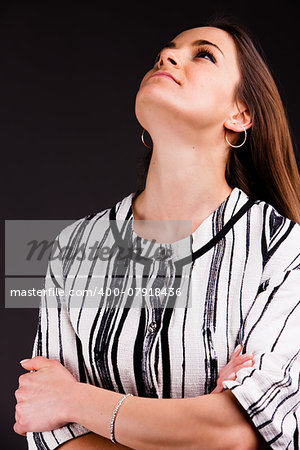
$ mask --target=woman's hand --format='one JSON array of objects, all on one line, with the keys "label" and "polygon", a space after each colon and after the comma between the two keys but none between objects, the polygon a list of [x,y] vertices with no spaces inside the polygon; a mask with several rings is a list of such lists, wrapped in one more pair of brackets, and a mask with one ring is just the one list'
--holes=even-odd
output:
[{"label": "woman's hand", "polygon": [[26,432],[33,431],[37,432],[48,431],[61,427],[68,423],[67,416],[67,407],[70,401],[73,389],[77,381],[69,371],[58,361],[45,358],[41,356],[37,356],[20,363],[27,371],[35,370],[34,372],[30,372],[23,374],[19,377],[19,388],[15,391],[15,395],[17,402],[15,409],[15,423],[13,427],[14,431],[21,435],[26,436]]},{"label": "woman's hand", "polygon": [[[19,377],[19,388],[15,391],[15,395],[17,402],[15,409],[15,423],[13,427],[14,431],[19,434],[25,436],[27,432],[32,431],[39,432],[48,431],[62,427],[68,423],[68,405],[70,404],[73,390],[77,381],[69,371],[58,361],[45,358],[40,355],[22,362],[22,366],[28,371],[35,370],[35,372],[29,372]],[[237,371],[244,367],[252,366],[253,362],[253,354],[247,354],[241,355],[242,346],[238,346],[233,353],[229,361],[223,369],[219,371],[216,388],[210,393],[218,393],[224,390],[222,382],[226,380],[235,379]]]},{"label": "woman's hand", "polygon": [[220,370],[217,380],[217,387],[210,393],[219,393],[224,390],[222,382],[228,380],[234,380],[236,377],[236,373],[241,369],[245,367],[253,366],[253,354],[241,354],[242,349],[242,345],[238,345],[235,349],[229,361],[224,368]]}]

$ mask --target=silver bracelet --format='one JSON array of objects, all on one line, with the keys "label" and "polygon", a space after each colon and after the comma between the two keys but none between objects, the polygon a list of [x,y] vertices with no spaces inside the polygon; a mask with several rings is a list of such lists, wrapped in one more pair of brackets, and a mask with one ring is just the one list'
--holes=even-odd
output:
[{"label": "silver bracelet", "polygon": [[134,396],[131,394],[126,394],[119,400],[113,412],[110,424],[110,433],[111,441],[116,444],[117,444],[117,441],[115,439],[114,432],[114,428],[115,420],[118,410],[121,405],[122,402],[129,396]]}]

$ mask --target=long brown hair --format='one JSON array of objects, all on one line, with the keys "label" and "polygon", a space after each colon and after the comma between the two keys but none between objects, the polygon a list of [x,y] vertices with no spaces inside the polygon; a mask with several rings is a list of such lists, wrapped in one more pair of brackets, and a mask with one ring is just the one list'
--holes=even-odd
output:
[{"label": "long brown hair", "polygon": [[[248,30],[230,19],[222,17],[216,17],[199,26],[209,26],[219,28],[230,34],[234,40],[237,50],[241,79],[235,93],[236,98],[248,106],[252,120],[252,127],[247,130],[248,135],[246,143],[239,149],[231,148],[227,162],[225,176],[230,188],[239,187],[251,198],[263,200],[272,205],[282,215],[300,224],[300,178],[292,142],[287,116],[277,86],[264,58],[263,53],[258,43],[254,44],[254,39]],[[151,149],[140,162],[138,173],[138,184],[137,189],[143,189],[148,171],[152,153]]]}]

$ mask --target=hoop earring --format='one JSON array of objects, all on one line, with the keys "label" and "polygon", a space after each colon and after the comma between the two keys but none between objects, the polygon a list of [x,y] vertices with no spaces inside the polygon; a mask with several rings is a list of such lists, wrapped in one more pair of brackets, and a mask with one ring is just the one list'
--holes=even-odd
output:
[{"label": "hoop earring", "polygon": [[232,145],[228,140],[226,134],[226,130],[225,133],[225,138],[227,142],[231,147],[236,148],[242,147],[245,143],[247,138],[247,132],[245,128],[241,125],[243,129],[245,134],[244,139],[242,143],[238,145]]},{"label": "hoop earring", "polygon": [[153,148],[149,146],[145,143],[144,138],[144,132],[146,131],[144,128],[141,136],[141,139],[144,145],[145,146],[150,149],[151,149]]}]

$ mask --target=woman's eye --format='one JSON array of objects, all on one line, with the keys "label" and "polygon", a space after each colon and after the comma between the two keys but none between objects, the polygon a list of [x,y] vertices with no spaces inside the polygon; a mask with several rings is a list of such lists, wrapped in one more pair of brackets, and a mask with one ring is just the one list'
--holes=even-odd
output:
[{"label": "woman's eye", "polygon": [[[201,51],[200,49],[196,55],[196,58],[200,57],[209,59],[209,60],[215,64],[216,62],[216,60],[212,53],[210,51],[206,49],[202,49]],[[160,57],[160,53],[159,52],[154,61],[154,65],[159,61]]]},{"label": "woman's eye", "polygon": [[211,62],[215,63],[216,61],[216,60],[212,54],[213,53],[211,53],[207,50],[201,50],[197,53],[196,57],[208,57]]}]

